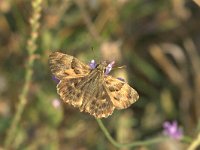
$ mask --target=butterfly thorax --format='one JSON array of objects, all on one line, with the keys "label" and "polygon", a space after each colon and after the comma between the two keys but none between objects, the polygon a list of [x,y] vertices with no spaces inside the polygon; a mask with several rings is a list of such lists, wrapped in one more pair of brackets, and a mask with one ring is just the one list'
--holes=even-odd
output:
[{"label": "butterfly thorax", "polygon": [[107,65],[108,65],[106,61],[104,61],[96,65],[95,70],[94,68],[95,73],[96,71],[100,73],[102,75],[104,75]]}]

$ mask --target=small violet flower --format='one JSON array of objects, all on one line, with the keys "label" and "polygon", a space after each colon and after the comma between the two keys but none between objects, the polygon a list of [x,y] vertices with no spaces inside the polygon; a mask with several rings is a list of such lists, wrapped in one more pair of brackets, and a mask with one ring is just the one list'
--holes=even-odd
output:
[{"label": "small violet flower", "polygon": [[55,98],[54,100],[53,98],[52,105],[53,107],[57,109],[58,108],[59,108],[61,104],[59,99]]},{"label": "small violet flower", "polygon": [[96,65],[97,65],[95,61],[96,60],[91,60],[89,64],[89,67],[90,65],[91,69],[95,69]]},{"label": "small violet flower", "polygon": [[108,65],[106,68],[105,74],[108,75],[112,69],[113,65],[114,65],[115,61],[113,61],[109,64]]},{"label": "small violet flower", "polygon": [[166,135],[174,139],[180,140],[183,136],[183,132],[181,128],[177,126],[179,125],[178,124],[177,121],[174,121],[171,123],[167,121],[166,122],[165,121],[163,125],[164,131],[163,130],[164,135]]},{"label": "small violet flower", "polygon": [[58,79],[54,76],[52,76],[53,82],[54,80],[57,84],[61,81]]}]

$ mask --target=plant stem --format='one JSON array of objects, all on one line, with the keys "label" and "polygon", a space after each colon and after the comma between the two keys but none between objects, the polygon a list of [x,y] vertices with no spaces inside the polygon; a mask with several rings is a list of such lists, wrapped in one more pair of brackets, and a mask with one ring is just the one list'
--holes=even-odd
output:
[{"label": "plant stem", "polygon": [[156,143],[158,143],[165,140],[166,139],[162,137],[160,138],[154,138],[150,140],[142,141],[136,141],[129,143],[119,143],[115,140],[112,137],[109,133],[108,131],[101,120],[100,119],[96,119],[97,122],[99,126],[103,132],[106,137],[110,142],[112,144],[116,147],[120,148],[125,147],[135,147],[139,146],[150,145]]},{"label": "plant stem", "polygon": [[34,55],[36,48],[37,48],[36,41],[38,37],[39,21],[40,17],[41,7],[42,0],[33,0],[32,3],[33,10],[33,14],[31,18],[30,17],[31,31],[30,37],[27,43],[28,60],[25,72],[25,82],[20,95],[19,96],[19,103],[18,103],[16,112],[13,119],[10,127],[7,134],[4,145],[5,149],[10,149],[11,145],[15,139],[15,138],[17,134],[17,130],[16,130],[19,123],[25,107],[27,102],[27,96],[31,82],[33,71],[33,65],[35,56]]}]

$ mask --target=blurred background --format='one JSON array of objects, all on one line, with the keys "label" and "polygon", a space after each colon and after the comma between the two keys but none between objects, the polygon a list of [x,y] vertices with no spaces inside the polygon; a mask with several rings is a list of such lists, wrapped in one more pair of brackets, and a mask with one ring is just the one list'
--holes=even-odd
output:
[{"label": "blurred background", "polygon": [[[116,77],[122,77],[133,87],[138,91],[140,98],[136,103],[129,108],[124,110],[115,110],[113,115],[103,120],[111,135],[121,143],[139,140],[150,139],[161,135],[163,123],[166,121],[176,120],[182,128],[185,135],[195,137],[200,128],[200,47],[200,10],[198,5],[194,1],[186,0],[170,0],[166,1],[160,0],[72,0],[50,0],[42,2],[41,17],[39,20],[40,25],[36,42],[37,46],[34,56],[34,63],[32,68],[33,74],[26,98],[27,102],[25,106],[19,123],[16,127],[17,131],[15,138],[12,144],[13,149],[38,149],[95,150],[112,150],[116,149],[105,137],[94,118],[86,113],[80,113],[79,110],[65,104],[63,104],[56,92],[56,83],[53,79],[48,65],[48,56],[53,51],[60,51],[74,56],[87,63],[94,58],[97,62],[101,60],[116,61],[116,66],[126,65],[126,68],[122,69],[113,70],[111,74]],[[32,15],[32,10],[31,1],[23,0],[0,0],[0,149],[3,148],[7,133],[10,129],[10,125],[19,105],[19,97],[25,82],[25,76],[26,66],[28,59],[27,42],[30,36],[31,29],[29,19]],[[141,146],[134,149],[139,150],[174,150],[184,149],[188,146],[178,141],[170,140],[165,142],[156,144],[149,146]]]}]

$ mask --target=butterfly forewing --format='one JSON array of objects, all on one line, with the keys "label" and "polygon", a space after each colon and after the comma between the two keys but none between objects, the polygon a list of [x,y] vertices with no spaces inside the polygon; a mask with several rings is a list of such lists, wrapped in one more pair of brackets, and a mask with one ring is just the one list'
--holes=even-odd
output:
[{"label": "butterfly forewing", "polygon": [[49,57],[49,63],[51,71],[55,77],[61,80],[64,78],[74,78],[83,76],[87,75],[90,71],[91,70],[89,66],[83,63],[76,58],[72,56],[58,52],[53,52]]},{"label": "butterfly forewing", "polygon": [[127,108],[139,98],[139,96],[136,91],[132,88],[126,83],[110,76],[104,74],[105,67],[105,63],[97,65],[99,68],[92,69],[87,65],[83,63],[76,58],[72,56],[58,52],[53,52],[49,57],[50,68],[54,76],[60,80],[59,84],[57,86],[57,91],[63,101],[74,106],[74,107],[78,107],[81,111],[87,112],[97,118],[107,117],[113,113],[114,108],[121,109]]}]

